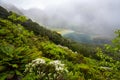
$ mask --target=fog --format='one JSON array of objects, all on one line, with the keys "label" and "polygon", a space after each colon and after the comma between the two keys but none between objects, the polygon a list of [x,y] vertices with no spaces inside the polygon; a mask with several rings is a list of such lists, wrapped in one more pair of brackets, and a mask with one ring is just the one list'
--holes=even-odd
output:
[{"label": "fog", "polygon": [[39,22],[39,24],[42,24],[49,28],[58,28],[69,29],[73,30],[77,32],[83,33],[96,34],[103,36],[110,37],[114,34],[113,33],[116,29],[120,29],[120,0],[0,0],[1,3],[11,4],[15,6],[25,15],[31,18],[35,21]]}]

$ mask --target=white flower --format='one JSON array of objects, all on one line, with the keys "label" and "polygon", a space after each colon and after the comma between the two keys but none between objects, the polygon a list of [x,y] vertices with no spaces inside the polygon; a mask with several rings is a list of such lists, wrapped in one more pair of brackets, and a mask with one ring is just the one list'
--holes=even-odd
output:
[{"label": "white flower", "polygon": [[64,64],[60,63],[62,62],[58,60],[54,60],[56,61],[53,61],[48,64],[53,65],[55,66],[55,70],[59,72],[59,71],[63,71],[64,69]]},{"label": "white flower", "polygon": [[35,67],[37,65],[33,64],[32,63],[32,67]]},{"label": "white flower", "polygon": [[38,58],[34,60],[33,59],[32,63],[36,63],[37,64],[41,63],[45,63],[45,60],[40,58]]}]

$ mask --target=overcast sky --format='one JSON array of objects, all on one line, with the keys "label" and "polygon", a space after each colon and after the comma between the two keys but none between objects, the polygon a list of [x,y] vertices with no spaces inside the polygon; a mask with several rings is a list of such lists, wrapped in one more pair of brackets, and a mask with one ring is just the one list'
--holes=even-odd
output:
[{"label": "overcast sky", "polygon": [[53,6],[62,4],[71,2],[71,0],[0,0],[4,2],[13,4],[19,8],[27,9],[32,8],[37,8],[44,9],[49,6]]},{"label": "overcast sky", "polygon": [[[71,28],[79,31],[82,29],[80,28],[87,30],[85,31],[90,31],[107,34],[112,31],[119,28],[120,30],[120,0],[0,0],[4,2],[4,3],[8,3],[12,4],[21,9],[30,10],[28,9],[35,8],[40,9],[44,11],[45,11],[48,16],[52,16],[52,19],[49,20],[48,23],[43,23],[46,24],[54,26],[56,25],[57,26],[61,23],[65,23],[68,24],[64,26],[70,27],[68,26],[71,25],[75,25],[76,27]],[[28,13],[34,13],[32,14],[36,15],[40,13],[35,13],[31,11],[31,12]],[[59,23],[56,22],[54,22],[58,20]],[[59,21],[60,19],[61,21],[61,22]],[[57,19],[56,17],[57,15]]]},{"label": "overcast sky", "polygon": [[18,7],[21,8],[27,9],[35,7],[37,8],[44,9],[47,7],[54,6],[52,7],[57,6],[61,7],[60,6],[60,5],[63,6],[64,4],[64,7],[70,5],[78,4],[81,5],[85,5],[87,7],[88,6],[93,8],[96,7],[112,8],[116,7],[119,8],[120,0],[0,0],[4,2],[13,4]]}]

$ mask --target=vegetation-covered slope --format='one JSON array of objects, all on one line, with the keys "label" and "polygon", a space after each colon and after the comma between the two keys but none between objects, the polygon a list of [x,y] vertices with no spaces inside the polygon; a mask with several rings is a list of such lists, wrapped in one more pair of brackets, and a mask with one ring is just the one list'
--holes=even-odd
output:
[{"label": "vegetation-covered slope", "polygon": [[[0,11],[0,80],[90,80],[88,79],[95,80],[119,80],[120,78],[120,61],[119,57],[120,47],[119,43],[120,39],[120,31],[117,31],[118,37],[114,40],[114,44],[112,46],[108,45],[106,45],[106,50],[105,48],[104,52],[100,49],[98,47],[96,55],[96,59],[90,59],[92,58],[82,56],[80,53],[72,51],[68,47],[64,47],[65,44],[68,45],[70,44],[66,42],[63,46],[61,43],[59,43],[59,39],[56,35],[59,35],[54,32],[48,32],[53,35],[51,35],[52,39],[54,39],[57,43],[56,43],[52,40],[48,40],[51,39],[50,36],[45,36],[49,33],[42,27],[34,26],[26,24],[29,21],[33,24],[39,25],[38,24],[26,19],[24,16],[19,16],[12,12],[7,12],[2,6],[0,10],[6,11],[4,12],[9,14],[2,14],[5,13]],[[111,53],[112,57],[108,56],[107,53]],[[25,29],[29,26],[29,30]],[[79,46],[74,46],[79,49]],[[65,38],[60,38],[60,39],[64,39]],[[66,40],[67,39],[63,40],[66,41]],[[103,53],[106,52],[106,54]],[[58,41],[55,40],[57,39]],[[62,45],[57,45],[60,44]]]},{"label": "vegetation-covered slope", "polygon": [[[35,22],[33,22],[33,21],[29,19],[23,22],[17,21],[13,20],[15,21],[13,21],[10,19],[8,20],[10,20],[15,23],[16,25],[18,23],[22,25],[23,27],[24,25],[24,28],[30,31],[33,31],[35,35],[36,35],[40,36],[38,35],[45,37],[56,44],[60,44],[61,45],[66,46],[71,49],[71,50],[76,51],[79,53],[83,54],[85,56],[94,56],[95,50],[95,46],[91,45],[83,44],[78,43],[68,39],[64,38],[59,34],[56,32],[52,32],[54,31],[49,30]],[[1,15],[0,16],[1,17],[5,19],[9,19],[8,18],[8,16],[12,14],[12,12],[9,12],[5,9],[1,7],[0,10],[1,14],[0,12]],[[15,14],[18,16],[20,15]]]}]

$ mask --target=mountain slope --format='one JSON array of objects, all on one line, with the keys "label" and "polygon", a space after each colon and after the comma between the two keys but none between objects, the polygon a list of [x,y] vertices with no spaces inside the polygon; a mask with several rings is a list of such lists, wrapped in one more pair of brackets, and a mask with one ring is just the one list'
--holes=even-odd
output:
[{"label": "mountain slope", "polygon": [[[55,45],[60,43],[59,42],[55,44],[52,40],[48,40],[52,38],[54,38],[59,39],[59,37],[56,38],[56,32],[53,32],[42,27],[39,28],[37,23],[27,20],[27,18],[23,16],[18,15],[12,12],[7,12],[4,8],[0,7],[4,12],[9,13],[4,15],[0,10],[0,77],[1,75],[0,80],[86,80],[90,79],[95,80],[100,80],[113,79],[118,80],[120,79],[119,75],[120,71],[120,61],[116,60],[112,57],[109,56],[105,54],[103,54],[102,50],[98,49],[96,56],[96,59],[88,58],[90,57],[85,57],[80,54],[69,49],[69,48],[62,45]],[[33,27],[30,29],[29,27],[28,31],[26,28],[29,26],[26,27],[27,22],[29,23],[28,21],[34,25],[29,24],[30,27]],[[49,34],[55,34],[50,37],[46,31],[49,31]],[[118,52],[119,48],[116,50],[116,47],[112,49],[114,49]],[[57,34],[57,36],[61,36],[62,35]],[[79,48],[79,45],[78,47],[75,48]],[[38,31],[40,30],[41,32]]]},{"label": "mountain slope", "polygon": [[[76,51],[79,53],[83,54],[85,56],[94,56],[95,50],[94,51],[95,47],[95,46],[92,45],[82,44],[76,42],[66,38],[63,38],[61,35],[54,31],[52,31],[48,29],[47,29],[44,27],[35,22],[34,22],[30,19],[26,20],[28,21],[22,22],[18,22],[20,21],[14,23],[18,23],[21,24],[25,28],[30,31],[32,31],[37,35],[43,36],[48,38],[48,39],[56,44],[60,44],[61,45],[66,46],[71,49],[71,50]],[[5,13],[1,14],[1,17],[5,18],[5,19],[11,14],[9,13],[5,10],[1,8],[0,10],[2,10],[0,12],[4,12]]]},{"label": "mountain slope", "polygon": [[[74,63],[79,63],[79,61],[83,62],[83,56],[79,54],[76,54],[70,50],[59,45],[56,45],[44,37],[42,37],[34,35],[34,33],[27,30],[21,25],[13,21],[17,21],[22,22],[22,20],[20,20],[20,17],[15,17],[15,15],[13,19],[13,15],[11,15],[6,19],[0,18],[0,76],[4,76],[0,78],[0,80],[8,79],[11,80],[15,79],[16,80],[20,79],[20,76],[26,75],[24,74],[23,74],[25,69],[25,65],[32,61],[33,60],[37,58],[46,58],[52,61],[57,59],[60,60],[70,61]],[[81,60],[77,59],[77,57],[81,57]],[[28,80],[28,79],[26,76],[25,78]],[[67,56],[70,55],[72,56]]]}]

